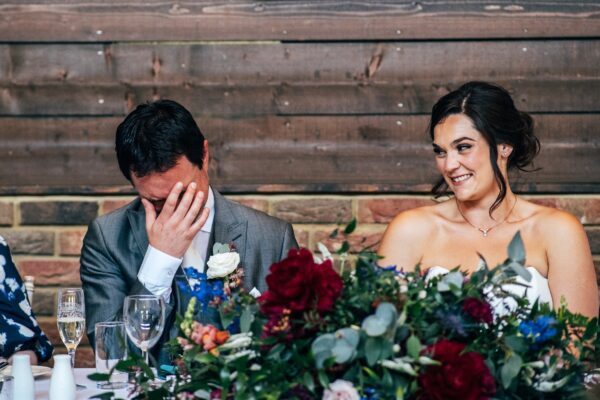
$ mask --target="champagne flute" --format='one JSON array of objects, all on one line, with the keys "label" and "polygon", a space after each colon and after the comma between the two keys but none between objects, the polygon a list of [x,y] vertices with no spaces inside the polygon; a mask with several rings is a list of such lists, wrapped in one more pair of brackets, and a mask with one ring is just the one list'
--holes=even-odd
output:
[{"label": "champagne flute", "polygon": [[162,297],[151,295],[132,295],[125,298],[124,303],[123,314],[127,335],[134,345],[140,349],[147,365],[148,363],[148,350],[154,346],[159,340],[164,328],[166,315],[165,307],[165,303]]},{"label": "champagne flute", "polygon": [[75,353],[78,345],[82,339],[85,328],[85,315],[84,294],[82,288],[62,288],[58,290],[57,309],[57,323],[59,332],[61,339],[68,351],[71,361],[71,365],[74,369],[75,361]]}]

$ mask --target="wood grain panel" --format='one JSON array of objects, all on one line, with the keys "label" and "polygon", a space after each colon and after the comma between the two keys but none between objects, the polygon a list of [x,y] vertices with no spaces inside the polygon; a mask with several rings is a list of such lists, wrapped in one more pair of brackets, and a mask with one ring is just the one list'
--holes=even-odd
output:
[{"label": "wood grain panel", "polygon": [[326,42],[304,43],[191,44],[175,43],[149,44],[62,44],[0,45],[0,84],[35,85],[56,83],[102,85],[118,82],[127,85],[217,85],[238,86],[266,84],[365,84],[378,83],[411,85],[420,82],[439,84],[477,79],[506,81],[524,79],[547,80],[573,80],[598,79],[598,66],[600,62],[600,40],[552,40],[542,41],[519,40],[489,42],[475,41],[363,43],[336,43]]},{"label": "wood grain panel", "polygon": [[1,5],[0,37],[7,41],[85,41],[214,40],[368,40],[528,37],[598,37],[600,29],[597,22],[600,5],[592,1],[543,2],[528,0],[517,2],[502,0],[493,2],[485,1],[316,1],[272,1],[259,3],[247,1],[202,1],[198,2],[134,1],[123,2],[94,0],[85,2],[36,0],[23,2],[10,0]]},{"label": "wood grain panel", "polygon": [[[0,116],[123,116],[137,104],[161,98],[174,99],[198,115],[209,117],[240,118],[275,115],[283,116],[314,115],[389,115],[426,114],[440,97],[465,81],[423,82],[408,84],[358,84],[338,85],[314,84],[306,85],[216,86],[194,85],[169,86],[88,85],[52,84],[34,86],[20,85],[0,86]],[[509,81],[495,81],[511,91],[518,107],[529,112],[600,112],[600,80],[569,81],[558,77],[554,80],[542,80],[528,79]]]},{"label": "wood grain panel", "polygon": [[[252,191],[269,192],[313,191],[320,192],[424,192],[437,177],[433,162],[432,152],[425,133],[428,116],[367,116],[360,117],[273,117],[239,119],[197,118],[211,145],[210,172],[213,183],[227,193]],[[118,170],[113,150],[114,130],[121,118],[38,118],[34,119],[0,118],[0,193],[98,193],[131,192],[130,188]],[[542,170],[519,177],[517,188],[528,192],[600,192],[597,178],[600,174],[600,114],[566,115],[535,115],[543,148],[537,164]]]}]

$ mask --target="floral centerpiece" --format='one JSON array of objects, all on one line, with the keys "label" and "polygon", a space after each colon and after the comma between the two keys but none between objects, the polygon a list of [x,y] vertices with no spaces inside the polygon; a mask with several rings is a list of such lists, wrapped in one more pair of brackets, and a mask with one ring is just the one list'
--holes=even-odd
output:
[{"label": "floral centerpiece", "polygon": [[[428,279],[417,269],[405,274],[394,267],[382,268],[377,265],[377,256],[371,252],[359,253],[354,269],[346,268],[348,243],[341,245],[339,272],[334,268],[334,257],[321,245],[321,259],[305,249],[291,250],[286,259],[273,265],[267,278],[268,290],[257,299],[242,290],[239,271],[217,278],[223,280],[225,290],[208,301],[219,309],[222,317],[220,326],[202,324],[194,319],[196,307],[202,307],[208,298],[198,295],[180,321],[181,335],[171,346],[177,360],[174,379],[157,388],[144,385],[152,375],[138,358],[117,365],[120,370],[136,365],[144,371],[138,375],[138,398],[162,398],[170,394],[182,399],[401,399],[570,398],[585,394],[585,378],[592,376],[598,342],[598,320],[571,313],[564,303],[555,311],[546,304],[529,304],[526,298],[514,296],[507,288],[518,283],[516,277],[531,278],[524,267],[525,251],[518,233],[509,245],[507,261],[490,269],[483,259],[475,272],[468,275],[456,269],[445,275]],[[342,232],[349,235],[356,226],[353,222]]]}]

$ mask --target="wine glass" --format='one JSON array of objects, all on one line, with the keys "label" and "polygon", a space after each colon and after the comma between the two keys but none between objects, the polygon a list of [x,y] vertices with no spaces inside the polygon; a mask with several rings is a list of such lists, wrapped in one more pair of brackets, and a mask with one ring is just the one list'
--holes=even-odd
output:
[{"label": "wine glass", "polygon": [[66,347],[71,360],[71,366],[74,367],[75,363],[75,354],[77,347],[81,340],[85,329],[85,315],[84,294],[82,288],[62,288],[58,290],[57,309],[57,323],[60,336],[62,341]]},{"label": "wine glass", "polygon": [[165,323],[165,303],[162,297],[151,295],[134,295],[126,297],[124,301],[123,316],[128,337],[141,351],[147,365],[148,363],[148,350],[156,344],[162,334]]}]

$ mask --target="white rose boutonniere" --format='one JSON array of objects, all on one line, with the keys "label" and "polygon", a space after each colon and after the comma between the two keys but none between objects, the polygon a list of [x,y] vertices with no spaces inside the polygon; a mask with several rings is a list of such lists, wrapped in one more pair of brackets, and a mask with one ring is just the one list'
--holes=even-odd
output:
[{"label": "white rose boutonniere", "polygon": [[[208,269],[207,270],[207,279],[223,278],[235,271],[240,262],[240,254],[234,251],[229,251],[229,247],[226,252],[223,248],[213,252],[214,253],[207,262]],[[215,244],[215,250],[216,250],[218,244]]]}]

